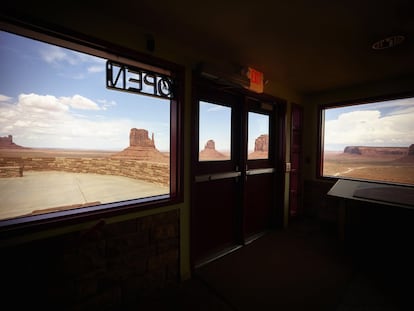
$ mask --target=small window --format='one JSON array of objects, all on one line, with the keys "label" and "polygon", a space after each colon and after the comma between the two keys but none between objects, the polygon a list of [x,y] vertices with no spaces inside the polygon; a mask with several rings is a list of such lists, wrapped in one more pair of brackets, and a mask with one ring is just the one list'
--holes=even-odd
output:
[{"label": "small window", "polygon": [[225,161],[231,159],[231,108],[227,106],[201,101],[200,100],[199,107],[199,161]]},{"label": "small window", "polygon": [[391,183],[414,185],[414,97],[400,99],[380,101],[342,106],[325,107],[321,108],[322,132],[321,139],[322,155],[321,176],[326,177],[358,179]]},{"label": "small window", "polygon": [[248,160],[263,159],[269,159],[269,115],[252,112],[248,112]]},{"label": "small window", "polygon": [[[138,206],[142,203],[170,200],[177,198],[179,191],[178,179],[180,126],[176,123],[179,118],[178,99],[173,89],[176,73],[165,68],[159,68],[124,58],[125,63],[112,62],[110,58],[119,60],[119,55],[80,46],[67,42],[67,49],[59,39],[60,46],[0,30],[0,57],[2,62],[0,80],[0,198],[0,221],[46,214],[53,218],[55,213],[64,211],[81,212],[114,209],[120,206]],[[54,42],[54,38],[47,37],[50,42]]]}]

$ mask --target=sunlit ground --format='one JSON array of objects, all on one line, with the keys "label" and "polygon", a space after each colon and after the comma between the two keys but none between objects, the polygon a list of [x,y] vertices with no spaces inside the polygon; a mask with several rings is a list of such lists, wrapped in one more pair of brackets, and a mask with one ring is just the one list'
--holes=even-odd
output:
[{"label": "sunlit ground", "polygon": [[169,188],[144,181],[125,177],[117,176],[93,174],[60,172],[53,171],[45,172],[34,172],[29,171],[24,173],[24,177],[0,178],[0,219],[12,218],[33,213],[41,213],[41,210],[56,208],[71,208],[72,205],[89,204],[94,205],[128,200],[153,196],[169,193]]},{"label": "sunlit ground", "polygon": [[323,168],[323,175],[326,176],[340,177],[361,179],[382,181],[414,185],[414,162],[402,162],[396,157],[388,157],[379,158],[366,156],[352,155],[345,155],[337,153],[325,156]]}]

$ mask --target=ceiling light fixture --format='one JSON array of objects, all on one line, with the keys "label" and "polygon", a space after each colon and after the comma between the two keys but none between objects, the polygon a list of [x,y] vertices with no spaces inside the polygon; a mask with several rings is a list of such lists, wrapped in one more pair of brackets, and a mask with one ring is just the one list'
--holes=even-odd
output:
[{"label": "ceiling light fixture", "polygon": [[378,41],[374,43],[373,42],[372,48],[375,50],[381,50],[391,48],[396,46],[402,44],[405,39],[406,38],[402,35],[394,35]]}]

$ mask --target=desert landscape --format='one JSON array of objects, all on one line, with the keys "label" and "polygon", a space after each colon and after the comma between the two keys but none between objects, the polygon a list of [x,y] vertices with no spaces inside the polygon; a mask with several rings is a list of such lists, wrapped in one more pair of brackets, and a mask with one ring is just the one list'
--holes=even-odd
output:
[{"label": "desert landscape", "polygon": [[[107,203],[162,194],[168,194],[170,174],[169,167],[169,154],[158,151],[155,146],[154,135],[150,139],[147,130],[133,128],[130,132],[130,145],[121,151],[56,149],[40,148],[30,148],[15,144],[11,135],[0,137],[0,194],[2,198],[0,205],[0,218],[4,219],[6,214],[16,216],[17,211],[22,215],[30,214],[34,212],[39,213],[86,206],[86,205]],[[73,203],[69,193],[74,186],[78,187],[81,195]],[[69,205],[65,202],[57,203],[56,196],[64,198],[72,203]],[[35,187],[39,191],[28,194],[29,180],[31,189]],[[97,189],[91,184],[93,179],[94,184],[103,184],[102,189]],[[85,197],[84,192],[89,191],[89,197],[93,197],[93,203]],[[115,195],[112,202],[108,192]],[[127,191],[118,187],[121,183]],[[37,196],[42,196],[44,201],[38,200]],[[124,197],[119,197],[119,193],[125,193]],[[39,183],[47,181],[43,187]],[[62,180],[68,180],[64,184]],[[27,199],[21,201],[22,197]],[[73,197],[77,197],[76,193]]]},{"label": "desert landscape", "polygon": [[[105,175],[117,175],[141,179],[165,185],[169,185],[169,152],[159,152],[155,146],[154,135],[150,139],[147,130],[134,128],[130,130],[129,141],[129,146],[120,151],[90,150],[59,149],[43,148],[29,148],[15,144],[11,135],[4,137],[0,137],[0,177],[17,177],[15,176],[7,176],[7,171],[17,167],[23,171],[62,171],[82,173],[99,173]],[[153,173],[147,169],[148,167],[163,168],[162,173],[159,169],[155,169]]]},{"label": "desert landscape", "polygon": [[379,147],[357,146],[348,146],[342,151],[324,151],[323,176],[341,177],[371,180],[385,181],[389,182],[414,185],[414,143],[408,147]]},{"label": "desert landscape", "polygon": [[[230,151],[226,150],[227,151],[220,151],[216,150],[215,144],[214,140],[210,139],[205,143],[204,149],[199,152],[199,161],[217,161],[230,160]],[[269,137],[267,134],[263,134],[255,139],[255,144],[254,151],[248,154],[248,160],[263,159],[268,159],[269,145]]]}]

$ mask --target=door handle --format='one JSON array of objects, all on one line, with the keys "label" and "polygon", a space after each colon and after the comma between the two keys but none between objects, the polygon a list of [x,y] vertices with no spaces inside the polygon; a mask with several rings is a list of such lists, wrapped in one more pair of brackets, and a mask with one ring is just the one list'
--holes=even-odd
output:
[{"label": "door handle", "polygon": [[195,176],[195,182],[203,182],[215,180],[225,179],[232,178],[236,178],[241,176],[241,172],[236,172],[228,172],[212,174],[207,174]]},{"label": "door handle", "polygon": [[262,169],[257,169],[247,170],[246,172],[246,176],[251,175],[269,174],[276,172],[274,168],[264,168]]}]

